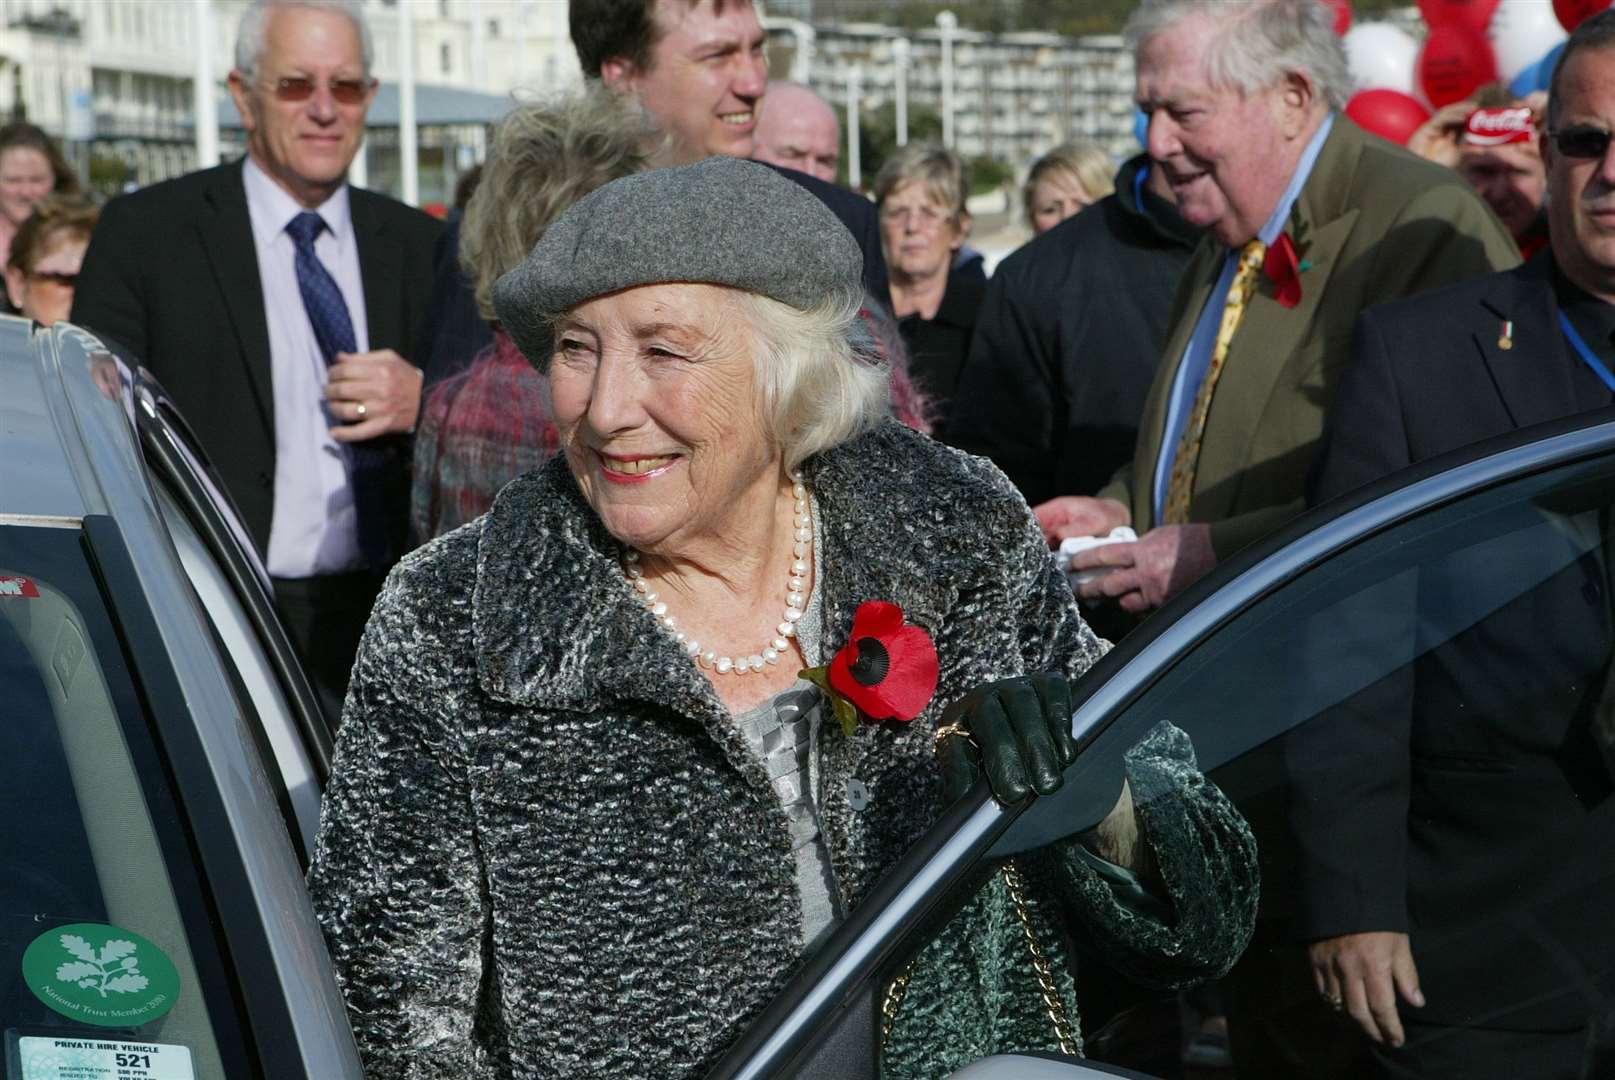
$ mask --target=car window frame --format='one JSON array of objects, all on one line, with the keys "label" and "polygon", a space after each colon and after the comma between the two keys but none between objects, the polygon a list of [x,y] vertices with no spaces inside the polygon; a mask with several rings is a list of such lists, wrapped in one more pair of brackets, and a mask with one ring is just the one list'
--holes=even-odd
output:
[{"label": "car window frame", "polygon": [[[243,527],[238,510],[226,492],[208,477],[209,460],[183,418],[154,377],[143,368],[135,372],[135,425],[147,466],[155,470],[186,513],[191,527],[211,553],[250,623],[265,658],[276,677],[320,790],[328,785],[334,748],[334,733],[276,611],[268,575]],[[266,739],[261,730],[257,734],[261,745]],[[224,651],[232,666],[236,661]]]},{"label": "car window frame", "polygon": [[[1274,534],[1240,552],[1178,596],[1105,655],[1072,687],[1073,729],[1079,756],[1065,772],[1067,791],[1100,786],[1083,783],[1085,776],[1119,767],[1121,756],[1146,733],[1115,722],[1129,715],[1129,706],[1218,628],[1334,554],[1459,499],[1543,471],[1615,454],[1614,407],[1531,426],[1432,458],[1306,512]],[[1007,807],[997,805],[982,780],[918,839],[708,1072],[708,1080],[755,1080],[796,1075],[843,1030],[854,1032],[876,1002],[876,991],[926,944],[925,932],[968,900],[967,888],[982,861],[1005,858],[1028,846],[1011,831],[1034,800]],[[1220,763],[1201,762],[1203,772]]]}]

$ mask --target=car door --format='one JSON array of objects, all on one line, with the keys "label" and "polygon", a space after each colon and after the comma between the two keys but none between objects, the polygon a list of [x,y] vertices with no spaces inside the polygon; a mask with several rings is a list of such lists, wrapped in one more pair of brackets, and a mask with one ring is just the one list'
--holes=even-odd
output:
[{"label": "car door", "polygon": [[[1587,1076],[1608,1075],[1611,1032],[1598,1023],[1615,1009],[1615,952],[1606,908],[1615,882],[1609,743],[1597,731],[1613,712],[1604,693],[1610,661],[1610,507],[1615,501],[1615,425],[1584,418],[1542,426],[1439,459],[1309,515],[1207,578],[1146,623],[1078,682],[1073,727],[1082,750],[1058,794],[1001,810],[982,786],[948,810],[721,1061],[712,1077],[873,1076],[892,982],[999,863],[1086,830],[1103,818],[1123,756],[1161,722],[1178,726],[1192,741],[1201,767],[1243,811],[1256,833],[1264,876],[1258,938],[1299,955],[1306,926],[1337,931],[1388,910],[1409,930],[1428,1001],[1418,1040],[1482,1030],[1586,1030]],[[1081,1077],[1106,1064],[1047,1054],[972,1062],[959,1077]],[[1308,979],[1288,991],[1317,1000]],[[1099,1016],[1115,1003],[1083,1001]]]}]

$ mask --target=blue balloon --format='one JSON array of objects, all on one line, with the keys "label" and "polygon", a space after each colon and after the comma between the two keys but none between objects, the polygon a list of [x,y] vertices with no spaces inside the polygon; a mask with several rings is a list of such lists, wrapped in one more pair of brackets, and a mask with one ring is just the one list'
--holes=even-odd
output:
[{"label": "blue balloon", "polygon": [[1522,70],[1510,84],[1509,89],[1518,98],[1539,90],[1548,90],[1554,69],[1566,43],[1560,42],[1545,54],[1542,59]]}]

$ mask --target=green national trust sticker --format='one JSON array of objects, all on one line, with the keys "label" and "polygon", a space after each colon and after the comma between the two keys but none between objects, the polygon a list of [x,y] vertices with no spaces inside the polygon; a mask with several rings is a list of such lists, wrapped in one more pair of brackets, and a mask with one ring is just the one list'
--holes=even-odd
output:
[{"label": "green national trust sticker", "polygon": [[105,924],[79,923],[55,928],[37,937],[27,948],[22,959],[23,978],[34,995],[59,1014],[79,1022],[106,1027],[136,1027],[165,1015],[175,1005],[180,989],[180,977],[169,957],[151,941],[129,930]]}]

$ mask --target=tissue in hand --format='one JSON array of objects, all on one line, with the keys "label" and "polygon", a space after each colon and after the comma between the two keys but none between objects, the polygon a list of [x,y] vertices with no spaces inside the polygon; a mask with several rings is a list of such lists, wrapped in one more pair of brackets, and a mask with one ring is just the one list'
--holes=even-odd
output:
[{"label": "tissue in hand", "polygon": [[1105,536],[1091,536],[1071,537],[1064,540],[1054,555],[1062,571],[1066,573],[1073,590],[1112,571],[1112,567],[1102,567],[1079,571],[1071,571],[1070,565],[1073,555],[1091,548],[1119,542],[1133,542],[1137,540],[1137,534],[1129,526],[1118,526]]}]

